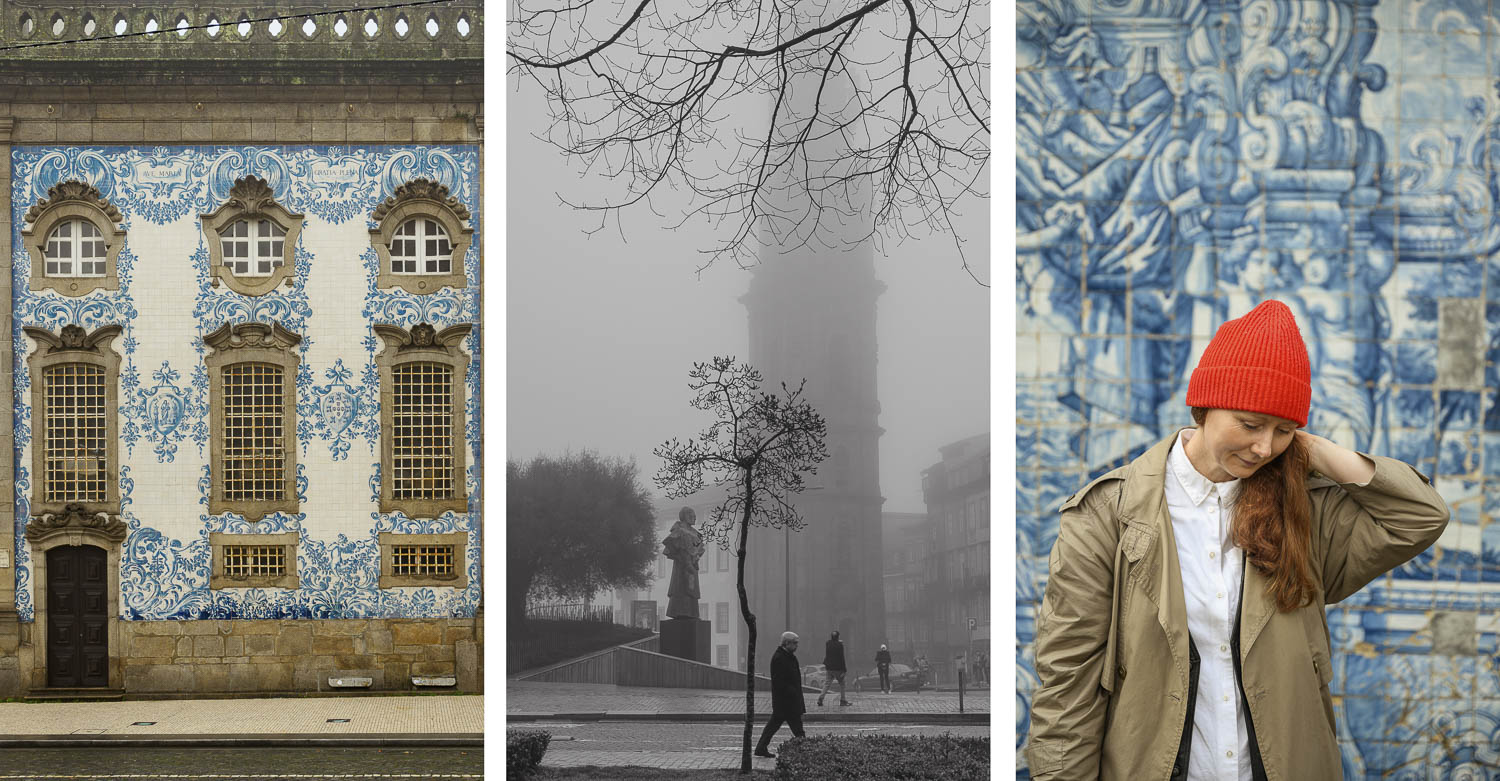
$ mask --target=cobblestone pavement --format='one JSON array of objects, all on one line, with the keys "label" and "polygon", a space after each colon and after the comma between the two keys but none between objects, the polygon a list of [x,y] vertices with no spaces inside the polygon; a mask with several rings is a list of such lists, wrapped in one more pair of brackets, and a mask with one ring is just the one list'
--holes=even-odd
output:
[{"label": "cobblestone pavement", "polygon": [[[593,713],[616,714],[676,714],[743,713],[746,693],[731,691],[633,687],[598,684],[547,683],[507,680],[506,710],[508,714],[578,714]],[[923,691],[918,693],[850,693],[851,707],[837,706],[837,695],[831,693],[824,707],[816,706],[816,694],[804,693],[810,716],[836,718],[844,714],[958,714],[959,694],[955,691]],[[965,713],[988,713],[990,709],[990,691],[983,690],[964,694]],[[756,713],[768,713],[770,709],[769,693],[756,689]]]},{"label": "cobblestone pavement", "polygon": [[483,773],[483,752],[478,749],[268,749],[92,748],[87,750],[69,749],[0,749],[0,780],[96,779],[100,781],[147,779],[158,781],[213,779],[220,781],[259,781],[263,779],[297,779],[307,781],[350,778],[395,779],[480,779]]},{"label": "cobblestone pavement", "polygon": [[[636,766],[669,769],[739,769],[742,733],[740,726],[720,724],[648,723],[573,723],[539,722],[534,727],[548,731],[553,737],[542,762],[543,767],[616,766]],[[976,726],[890,725],[866,726],[847,724],[811,724],[806,727],[806,735],[935,734],[950,733],[954,735],[984,737],[989,735],[988,727]],[[772,741],[772,752],[776,751],[781,742],[793,736],[784,726]],[[769,770],[775,767],[775,759],[754,758],[754,767]],[[757,722],[751,740],[758,740],[764,722]]]}]

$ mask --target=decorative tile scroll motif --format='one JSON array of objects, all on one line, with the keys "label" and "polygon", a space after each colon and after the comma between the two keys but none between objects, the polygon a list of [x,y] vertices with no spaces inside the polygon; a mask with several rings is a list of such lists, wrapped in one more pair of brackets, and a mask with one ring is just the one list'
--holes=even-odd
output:
[{"label": "decorative tile scroll motif", "polygon": [[[367,275],[367,294],[375,276],[361,250],[342,258],[310,249],[306,233],[295,252],[294,284],[254,298],[209,286],[208,255],[196,218],[221,204],[236,179],[252,174],[264,179],[289,210],[307,214],[308,229],[320,233],[339,226],[368,227],[368,214],[398,185],[417,177],[439,181],[477,217],[478,154],[473,147],[17,147],[12,152],[13,230],[19,230],[25,209],[59,181],[74,179],[88,183],[121,209],[128,236],[120,258],[121,289],[72,298],[26,288],[31,263],[24,251],[13,256],[14,322],[14,440],[19,464],[32,443],[24,324],[45,327],[123,325],[120,412],[125,451],[120,476],[127,534],[121,563],[122,618],[129,620],[259,617],[471,616],[479,601],[477,499],[471,497],[470,512],[422,523],[471,533],[469,590],[378,590],[377,533],[394,528],[355,508],[352,519],[368,518],[362,533],[328,531],[326,520],[280,514],[253,525],[231,514],[208,516],[201,505],[189,511],[190,534],[156,516],[138,516],[140,466],[154,464],[202,470],[197,491],[207,497],[208,389],[201,335],[225,322],[274,321],[304,335],[297,385],[300,448],[346,462],[350,446],[360,438],[372,449],[378,444],[375,351],[370,322],[451,324],[478,321],[478,245],[463,260],[470,288],[461,296],[430,295],[414,306],[387,294],[367,295],[356,353],[310,360],[322,316],[308,283],[314,269],[340,263]],[[301,589],[208,591],[208,534],[215,530],[249,533],[297,530]],[[187,285],[186,331],[179,330],[166,360],[161,359],[159,313],[137,305],[143,259],[152,282],[174,268]],[[29,549],[19,534],[15,553],[18,612],[28,622],[34,615]],[[466,434],[478,458],[478,330],[465,345],[471,351]],[[15,483],[19,530],[29,516],[30,475],[19,467]],[[327,490],[300,468],[296,487],[303,500]],[[138,247],[146,234],[172,237],[174,257],[152,244],[144,255]],[[476,471],[470,468],[470,495],[477,498]]]}]

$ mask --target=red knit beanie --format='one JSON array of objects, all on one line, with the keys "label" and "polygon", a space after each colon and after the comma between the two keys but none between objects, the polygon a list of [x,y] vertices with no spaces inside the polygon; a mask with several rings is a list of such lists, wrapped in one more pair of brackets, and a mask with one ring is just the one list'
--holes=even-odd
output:
[{"label": "red knit beanie", "polygon": [[1190,378],[1186,400],[1187,406],[1237,410],[1267,414],[1296,421],[1300,427],[1306,425],[1311,398],[1309,357],[1293,314],[1284,303],[1267,299],[1243,316],[1223,323],[1212,338]]}]

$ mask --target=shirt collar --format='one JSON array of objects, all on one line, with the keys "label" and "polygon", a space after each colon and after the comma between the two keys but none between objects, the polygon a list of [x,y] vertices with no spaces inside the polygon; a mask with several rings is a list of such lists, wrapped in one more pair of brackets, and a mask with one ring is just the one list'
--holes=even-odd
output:
[{"label": "shirt collar", "polygon": [[1168,468],[1195,506],[1202,504],[1217,491],[1218,496],[1227,499],[1232,498],[1239,483],[1239,479],[1216,483],[1203,476],[1192,464],[1185,452],[1186,443],[1197,430],[1185,429],[1179,433],[1178,439],[1168,456]]}]

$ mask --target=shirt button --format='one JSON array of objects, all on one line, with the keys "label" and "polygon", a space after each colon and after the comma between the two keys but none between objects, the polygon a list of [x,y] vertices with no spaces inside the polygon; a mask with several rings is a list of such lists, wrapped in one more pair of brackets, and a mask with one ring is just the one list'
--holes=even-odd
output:
[{"label": "shirt button", "polygon": [[1216,556],[1216,553],[1212,552],[1209,553],[1209,558],[1213,560]]},{"label": "shirt button", "polygon": [[1219,647],[1220,652],[1224,652],[1228,651],[1228,646],[1223,644],[1222,643]]},{"label": "shirt button", "polygon": [[1228,702],[1230,699],[1228,695],[1223,696],[1223,702]]},{"label": "shirt button", "polygon": [[1234,754],[1233,751],[1226,751],[1226,757],[1232,758]]},{"label": "shirt button", "polygon": [[1223,599],[1225,595],[1224,594],[1223,592],[1218,592],[1217,594],[1217,598]]}]

